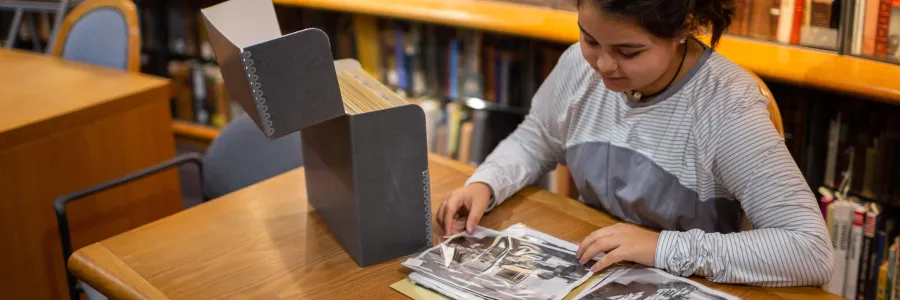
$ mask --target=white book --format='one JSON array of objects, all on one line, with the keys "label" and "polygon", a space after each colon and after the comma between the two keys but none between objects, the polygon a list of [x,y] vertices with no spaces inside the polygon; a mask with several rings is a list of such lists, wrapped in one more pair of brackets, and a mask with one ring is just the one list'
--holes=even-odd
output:
[{"label": "white book", "polygon": [[852,206],[850,202],[846,201],[836,201],[831,204],[833,207],[833,214],[831,235],[833,246],[834,270],[831,280],[825,285],[825,289],[831,293],[840,296],[844,296],[845,279],[847,271],[847,251],[849,244],[851,224]]},{"label": "white book", "polygon": [[860,204],[851,202],[853,210],[851,225],[850,236],[847,254],[847,259],[845,279],[845,285],[843,297],[847,299],[852,299],[856,298],[858,290],[858,279],[861,256],[863,232],[863,225],[865,218],[865,208]]},{"label": "white book", "polygon": [[779,10],[779,18],[777,30],[777,41],[781,43],[789,44],[791,39],[795,6],[795,1],[803,1],[801,0],[781,0],[781,6]]}]

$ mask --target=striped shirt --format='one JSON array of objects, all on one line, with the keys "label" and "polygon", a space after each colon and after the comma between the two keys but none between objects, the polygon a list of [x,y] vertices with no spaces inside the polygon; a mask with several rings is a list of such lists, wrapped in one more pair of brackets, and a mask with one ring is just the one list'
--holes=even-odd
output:
[{"label": "striped shirt", "polygon": [[[630,102],[623,94],[606,89],[600,77],[584,59],[576,43],[567,49],[534,97],[531,111],[515,131],[498,145],[466,183],[483,182],[492,188],[497,206],[527,184],[533,183],[560,163],[568,166],[582,202],[629,222],[661,231],[654,266],[680,276],[699,275],[713,282],[773,286],[823,285],[831,278],[833,263],[830,238],[814,196],[769,117],[766,98],[762,95],[754,78],[740,67],[708,47],[682,79],[651,101],[644,103]],[[741,224],[748,220],[752,230]]]}]

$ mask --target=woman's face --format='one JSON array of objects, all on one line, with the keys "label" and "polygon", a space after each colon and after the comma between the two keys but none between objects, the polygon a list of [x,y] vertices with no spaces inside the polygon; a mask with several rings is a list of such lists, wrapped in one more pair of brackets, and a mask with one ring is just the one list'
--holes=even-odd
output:
[{"label": "woman's face", "polygon": [[588,2],[579,6],[578,13],[578,21],[581,32],[580,46],[584,57],[594,70],[601,75],[604,83],[607,88],[616,92],[622,92],[632,90],[640,90],[659,81],[667,81],[672,78],[661,78],[673,62],[679,39],[675,40],[661,39],[656,37],[643,29],[633,21],[603,12]]}]

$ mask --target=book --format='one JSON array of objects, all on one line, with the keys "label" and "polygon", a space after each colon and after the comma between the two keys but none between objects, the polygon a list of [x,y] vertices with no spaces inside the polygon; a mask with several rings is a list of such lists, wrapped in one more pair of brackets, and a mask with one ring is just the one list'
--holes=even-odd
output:
[{"label": "book", "polygon": [[839,199],[831,204],[828,218],[830,219],[829,228],[833,245],[834,270],[831,280],[825,285],[825,289],[831,293],[840,296],[844,296],[844,292],[847,272],[847,263],[850,233],[852,226],[851,220],[853,211],[853,205],[848,201]]},{"label": "book", "polygon": [[859,203],[851,202],[852,213],[850,235],[847,251],[847,255],[846,270],[843,297],[847,299],[853,299],[858,293],[858,285],[860,262],[862,255],[863,224],[865,219],[865,211],[863,206]]}]

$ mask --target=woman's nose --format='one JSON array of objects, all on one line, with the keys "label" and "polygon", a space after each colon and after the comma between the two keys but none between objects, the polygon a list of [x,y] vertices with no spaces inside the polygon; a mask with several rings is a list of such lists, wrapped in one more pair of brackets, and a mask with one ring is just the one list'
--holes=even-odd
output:
[{"label": "woman's nose", "polygon": [[598,72],[602,74],[608,74],[612,73],[616,71],[618,67],[616,61],[606,54],[602,54],[598,56],[596,63]]}]

